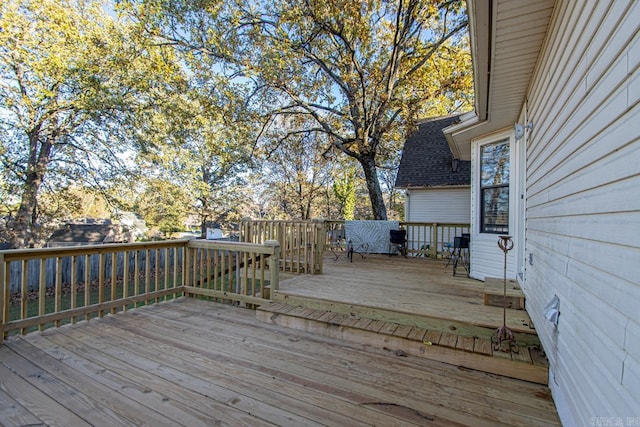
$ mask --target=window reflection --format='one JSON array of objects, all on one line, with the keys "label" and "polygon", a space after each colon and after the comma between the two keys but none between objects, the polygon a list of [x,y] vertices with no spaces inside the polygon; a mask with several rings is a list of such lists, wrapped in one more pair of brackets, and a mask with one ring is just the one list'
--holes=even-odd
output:
[{"label": "window reflection", "polygon": [[481,174],[480,179],[481,221],[481,232],[488,233],[508,233],[509,203],[509,186],[510,172],[509,151],[510,149],[508,140],[495,143],[487,144],[480,147],[480,168]]}]

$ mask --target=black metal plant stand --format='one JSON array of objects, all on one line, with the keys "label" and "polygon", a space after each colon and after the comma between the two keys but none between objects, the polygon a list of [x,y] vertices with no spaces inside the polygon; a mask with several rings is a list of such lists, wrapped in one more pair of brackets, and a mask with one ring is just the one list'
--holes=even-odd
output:
[{"label": "black metal plant stand", "polygon": [[514,248],[514,243],[511,236],[502,235],[497,237],[499,237],[498,244],[499,248],[503,251],[504,255],[503,286],[503,325],[497,329],[491,339],[494,351],[499,351],[517,353],[519,352],[513,332],[506,326],[506,307],[507,309],[506,288],[507,260],[507,253]]}]

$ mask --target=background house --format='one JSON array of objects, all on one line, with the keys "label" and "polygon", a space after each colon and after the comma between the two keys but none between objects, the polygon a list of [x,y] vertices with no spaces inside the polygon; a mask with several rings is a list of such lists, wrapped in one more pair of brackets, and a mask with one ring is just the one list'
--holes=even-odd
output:
[{"label": "background house", "polygon": [[[463,160],[471,160],[471,180],[472,276],[480,279],[500,272],[502,255],[497,246],[497,234],[504,232],[514,236],[515,247],[509,255],[509,275],[519,279],[527,299],[527,308],[551,363],[549,384],[560,416],[564,425],[638,425],[640,412],[640,194],[640,3],[623,0],[579,2],[558,0],[504,1],[469,1],[468,5],[476,98],[475,110],[445,130],[453,154]],[[548,320],[546,308],[556,297],[559,302],[557,323]],[[515,138],[514,123],[526,125],[522,137]],[[495,211],[507,214],[508,224],[501,224]]]},{"label": "background house", "polygon": [[134,241],[134,237],[127,227],[117,224],[112,224],[111,221],[106,220],[104,221],[93,221],[89,223],[67,223],[61,228],[53,232],[47,243],[47,247],[79,246],[84,245],[93,245],[111,243],[126,243]]},{"label": "background house", "polygon": [[396,187],[406,190],[405,209],[405,221],[437,223],[468,223],[470,216],[470,161],[462,161],[454,158],[442,129],[459,122],[459,115],[429,119],[419,122],[417,130],[406,140],[396,180]]}]

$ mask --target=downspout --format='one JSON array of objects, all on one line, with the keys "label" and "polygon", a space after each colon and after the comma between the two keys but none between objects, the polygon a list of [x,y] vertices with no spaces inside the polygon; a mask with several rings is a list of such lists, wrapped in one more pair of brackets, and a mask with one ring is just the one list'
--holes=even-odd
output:
[{"label": "downspout", "polygon": [[405,196],[405,221],[407,222],[411,222],[410,211],[411,213],[410,206],[411,202],[410,201],[411,199],[410,194],[410,190],[407,188]]}]

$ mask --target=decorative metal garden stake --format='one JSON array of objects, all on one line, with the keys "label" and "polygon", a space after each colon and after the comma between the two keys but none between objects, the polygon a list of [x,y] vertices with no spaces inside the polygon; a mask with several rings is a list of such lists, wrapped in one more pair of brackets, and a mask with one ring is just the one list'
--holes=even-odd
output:
[{"label": "decorative metal garden stake", "polygon": [[507,309],[506,288],[507,260],[507,252],[514,248],[514,244],[511,236],[501,235],[498,241],[498,246],[504,253],[503,287],[503,325],[499,327],[491,339],[494,351],[498,351],[518,353],[518,348],[513,333],[506,325],[506,307]]}]

